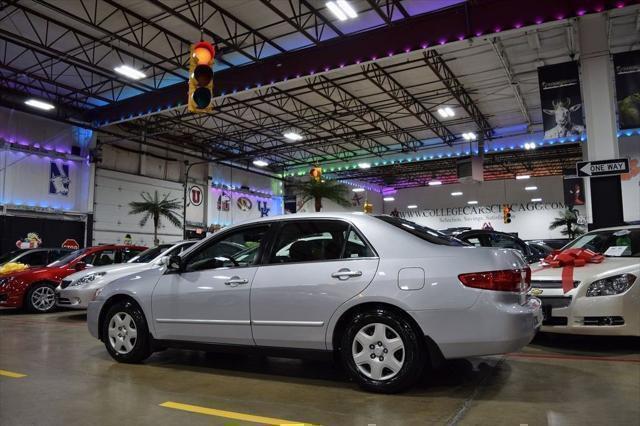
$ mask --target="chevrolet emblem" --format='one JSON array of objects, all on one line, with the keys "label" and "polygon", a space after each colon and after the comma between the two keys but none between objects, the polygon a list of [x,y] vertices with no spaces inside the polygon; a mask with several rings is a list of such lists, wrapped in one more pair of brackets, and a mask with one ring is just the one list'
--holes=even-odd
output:
[{"label": "chevrolet emblem", "polygon": [[543,290],[538,288],[532,288],[529,293],[531,295],[536,297],[542,294],[543,292]]}]

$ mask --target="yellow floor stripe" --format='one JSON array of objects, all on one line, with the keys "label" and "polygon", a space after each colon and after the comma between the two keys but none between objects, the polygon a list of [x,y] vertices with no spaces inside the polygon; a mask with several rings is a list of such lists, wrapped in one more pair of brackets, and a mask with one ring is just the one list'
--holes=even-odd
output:
[{"label": "yellow floor stripe", "polygon": [[0,370],[0,376],[3,376],[13,378],[22,378],[27,376],[25,374],[17,373],[9,371],[4,370]]},{"label": "yellow floor stripe", "polygon": [[270,425],[283,426],[302,426],[309,425],[304,423],[274,418],[265,417],[215,409],[169,401],[161,404],[159,406],[201,414],[251,422]]}]

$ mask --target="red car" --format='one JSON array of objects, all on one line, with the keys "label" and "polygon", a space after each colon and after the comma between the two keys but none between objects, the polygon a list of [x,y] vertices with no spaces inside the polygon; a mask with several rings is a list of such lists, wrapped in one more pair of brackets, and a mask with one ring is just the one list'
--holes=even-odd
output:
[{"label": "red car", "polygon": [[0,275],[0,307],[12,307],[17,308],[26,307],[30,312],[43,313],[51,312],[55,307],[55,288],[64,277],[88,267],[106,265],[126,262],[147,248],[142,246],[118,245],[101,245],[74,251],[45,267],[34,267],[18,272]]}]

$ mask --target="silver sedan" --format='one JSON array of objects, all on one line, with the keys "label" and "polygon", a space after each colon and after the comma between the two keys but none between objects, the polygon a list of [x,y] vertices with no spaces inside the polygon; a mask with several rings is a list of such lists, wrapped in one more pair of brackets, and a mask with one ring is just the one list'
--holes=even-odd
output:
[{"label": "silver sedan", "polygon": [[[92,335],[103,341],[109,354],[118,362],[139,362],[149,357],[155,348],[180,347],[208,349],[223,348],[293,356],[312,354],[336,355],[356,382],[369,391],[395,393],[412,385],[435,356],[447,359],[514,352],[530,342],[541,323],[540,300],[527,295],[530,285],[530,270],[520,253],[512,249],[476,248],[432,230],[398,218],[358,214],[322,213],[289,215],[263,219],[229,227],[158,266],[120,278],[102,289],[88,307],[88,326]],[[244,246],[244,250],[229,252],[229,243]]]},{"label": "silver sedan", "polygon": [[163,244],[146,250],[125,263],[93,267],[75,273],[63,279],[56,289],[56,303],[58,307],[84,310],[95,297],[95,293],[110,282],[121,277],[150,268],[159,263],[164,256],[176,255],[193,245],[196,241],[181,241],[176,243]]}]

